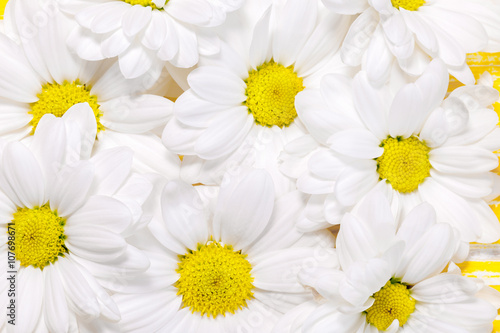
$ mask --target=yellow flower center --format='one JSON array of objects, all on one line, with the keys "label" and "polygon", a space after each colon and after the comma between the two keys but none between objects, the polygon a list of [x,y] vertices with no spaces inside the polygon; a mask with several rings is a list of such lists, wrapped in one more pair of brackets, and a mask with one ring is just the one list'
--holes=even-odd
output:
[{"label": "yellow flower center", "polygon": [[392,4],[396,9],[400,9],[400,7],[410,11],[415,11],[425,4],[425,0],[391,0]]},{"label": "yellow flower center", "polygon": [[372,296],[376,300],[371,307],[366,310],[366,318],[367,322],[375,326],[378,330],[385,331],[392,323],[396,318],[399,322],[399,325],[402,326],[406,323],[409,317],[415,311],[415,300],[410,295],[409,289],[404,284],[397,282],[389,281],[386,283],[387,284]]},{"label": "yellow flower center", "polygon": [[58,216],[57,212],[50,210],[49,203],[39,207],[31,208],[18,208],[17,212],[13,214],[13,219],[11,224],[9,224],[10,230],[14,229],[15,243],[14,253],[22,266],[26,267],[31,266],[42,269],[50,263],[54,263],[58,258],[68,252],[65,242],[64,226],[66,222],[64,218]]},{"label": "yellow flower center", "polygon": [[[152,9],[160,9],[150,0],[123,0],[123,1],[132,5],[140,5],[146,7],[152,7]],[[168,2],[168,1],[169,0],[165,1]]]},{"label": "yellow flower center", "polygon": [[294,103],[296,95],[305,88],[303,85],[303,79],[296,75],[293,65],[286,67],[272,60],[249,72],[249,76],[245,81],[247,86],[246,91],[247,100],[244,103],[254,118],[256,123],[263,126],[271,127],[275,125],[281,127],[290,125],[293,122],[297,115]]},{"label": "yellow flower center", "polygon": [[3,20],[4,13],[6,5],[8,1],[9,0],[0,0],[0,20]]},{"label": "yellow flower center", "polygon": [[71,83],[65,82],[61,85],[54,83],[52,84],[48,83],[43,86],[41,92],[36,96],[40,99],[31,105],[31,109],[28,113],[34,115],[29,125],[32,125],[32,134],[34,133],[41,118],[46,114],[52,114],[58,117],[63,116],[66,111],[75,104],[86,102],[89,104],[93,111],[96,119],[98,132],[104,130],[104,127],[99,120],[102,115],[99,109],[96,96],[90,94],[90,91],[85,84],[80,84],[78,80]]},{"label": "yellow flower center", "polygon": [[178,290],[177,294],[182,296],[184,307],[189,307],[192,312],[200,312],[201,316],[205,315],[215,317],[220,314],[225,316],[227,312],[233,313],[237,310],[247,306],[247,300],[253,299],[253,278],[250,273],[252,268],[245,255],[238,251],[234,251],[232,246],[221,244],[215,241],[210,241],[203,245],[199,244],[196,251],[189,250],[185,255],[179,256],[180,260],[177,271],[181,276],[175,285]]},{"label": "yellow flower center", "polygon": [[399,137],[396,138],[390,137],[382,141],[380,146],[384,148],[383,154],[376,159],[377,163],[377,170],[379,174],[380,180],[386,179],[387,182],[391,184],[394,189],[402,193],[408,193],[417,189],[419,185],[430,175],[431,166],[428,154],[431,149],[416,137],[413,136],[406,139]]}]

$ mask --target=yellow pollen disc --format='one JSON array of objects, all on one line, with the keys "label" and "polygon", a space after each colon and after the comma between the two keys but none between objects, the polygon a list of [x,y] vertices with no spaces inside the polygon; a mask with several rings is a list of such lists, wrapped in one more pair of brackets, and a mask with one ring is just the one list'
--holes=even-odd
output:
[{"label": "yellow pollen disc", "polygon": [[[150,0],[123,0],[123,1],[132,5],[140,5],[146,7],[152,7],[152,9],[160,9]],[[168,2],[168,1],[169,0],[165,1]]]},{"label": "yellow pollen disc", "polygon": [[244,103],[254,118],[256,123],[263,126],[271,127],[275,125],[281,127],[290,125],[294,120],[297,115],[294,103],[296,95],[305,88],[303,85],[303,79],[296,75],[293,65],[286,67],[272,60],[249,72],[249,76],[245,81],[247,86],[246,91],[247,100]]},{"label": "yellow pollen disc", "polygon": [[237,310],[247,306],[247,301],[253,298],[253,278],[250,272],[252,268],[245,255],[238,251],[234,251],[232,246],[221,244],[215,241],[210,241],[203,245],[199,244],[196,251],[189,250],[185,255],[179,256],[180,260],[177,271],[181,276],[174,286],[178,289],[177,295],[182,295],[183,307],[189,307],[192,312],[198,312],[204,315],[215,317],[219,315],[224,315],[228,312],[233,313]]},{"label": "yellow pollen disc", "polygon": [[18,208],[17,212],[13,214],[12,226],[15,231],[15,251],[16,258],[24,267],[31,266],[42,269],[50,263],[54,263],[58,258],[69,252],[64,243],[66,238],[64,231],[65,219],[58,216],[56,212],[51,210],[48,204],[31,209],[27,208]]},{"label": "yellow pollen disc", "polygon": [[95,95],[91,95],[89,90],[86,85],[82,84],[81,85],[78,80],[71,83],[65,82],[61,85],[55,83],[51,84],[49,83],[44,85],[41,92],[36,96],[40,99],[31,105],[31,109],[28,113],[34,115],[29,125],[32,125],[32,134],[34,133],[41,118],[46,114],[52,114],[58,117],[63,116],[66,111],[75,104],[86,102],[89,104],[93,111],[96,118],[98,132],[104,130],[104,127],[99,120],[102,115],[99,109],[99,105],[97,102],[97,98]]},{"label": "yellow pollen disc", "polygon": [[6,5],[8,1],[9,0],[0,0],[0,20],[3,20],[4,13]]},{"label": "yellow pollen disc", "polygon": [[371,307],[366,310],[366,318],[367,322],[375,326],[378,330],[385,331],[392,323],[396,318],[399,322],[399,325],[402,326],[406,323],[409,317],[415,311],[415,300],[410,295],[409,289],[404,285],[398,282],[394,282],[390,280],[388,283],[372,296],[376,300]]},{"label": "yellow pollen disc", "polygon": [[403,8],[410,11],[415,11],[425,4],[425,0],[391,0],[392,4],[396,9]]},{"label": "yellow pollen disc", "polygon": [[406,139],[399,137],[396,138],[390,137],[382,141],[380,146],[384,148],[383,154],[376,159],[377,163],[377,170],[379,174],[380,180],[386,179],[392,186],[396,190],[402,193],[406,193],[413,192],[426,178],[430,176],[430,172],[431,166],[428,154],[431,149],[416,137],[413,136]]}]

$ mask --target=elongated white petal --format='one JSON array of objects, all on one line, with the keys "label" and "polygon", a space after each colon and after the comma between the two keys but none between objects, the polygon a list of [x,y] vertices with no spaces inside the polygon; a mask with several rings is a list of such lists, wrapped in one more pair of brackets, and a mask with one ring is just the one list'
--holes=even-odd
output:
[{"label": "elongated white petal", "polygon": [[269,174],[261,170],[256,170],[251,172],[238,182],[222,188],[215,212],[214,220],[213,224],[214,236],[221,239],[223,243],[231,244],[236,250],[245,249],[258,238],[268,225],[273,210],[275,195],[273,182]]}]

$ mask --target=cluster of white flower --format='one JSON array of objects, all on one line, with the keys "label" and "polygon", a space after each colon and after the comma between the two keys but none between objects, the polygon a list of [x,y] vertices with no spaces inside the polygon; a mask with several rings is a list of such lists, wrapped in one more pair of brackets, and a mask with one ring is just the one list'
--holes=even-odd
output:
[{"label": "cluster of white flower", "polygon": [[[500,146],[499,118],[493,107],[500,97],[488,72],[477,81],[466,61],[467,53],[500,51],[500,3],[496,0],[8,0],[0,27],[0,274],[0,331],[20,333],[113,332],[220,333],[371,333],[382,332],[491,333],[500,303],[500,294],[479,278],[464,277],[457,265],[468,257],[470,242],[492,243],[500,240],[500,223],[488,203],[500,196],[500,176],[493,171],[498,166]],[[450,74],[464,85],[449,93]]]}]

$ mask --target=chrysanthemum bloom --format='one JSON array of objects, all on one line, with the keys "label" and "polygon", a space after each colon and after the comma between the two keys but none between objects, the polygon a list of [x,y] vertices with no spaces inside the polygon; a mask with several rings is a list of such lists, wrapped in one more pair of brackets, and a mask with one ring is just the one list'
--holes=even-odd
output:
[{"label": "chrysanthemum bloom", "polygon": [[[327,72],[336,72],[346,68],[341,64],[336,52],[344,35],[347,24],[346,17],[320,12],[316,1],[288,0],[268,8],[257,23],[252,27],[252,34],[247,33],[245,29],[236,29],[237,34],[229,37],[233,41],[230,46],[225,44],[218,57],[202,59],[201,65],[188,75],[189,88],[174,104],[175,119],[168,123],[163,134],[163,141],[168,148],[180,154],[187,155],[183,165],[183,178],[191,182],[197,181],[207,184],[219,183],[226,170],[239,165],[249,165],[268,170],[278,183],[280,174],[277,168],[276,159],[286,143],[306,131],[294,107],[296,93],[318,85],[320,77]],[[276,185],[288,190],[287,185]]]},{"label": "chrysanthemum bloom", "polygon": [[308,119],[308,129],[317,141],[307,137],[296,141],[288,146],[282,169],[288,175],[298,177],[297,184],[299,190],[313,195],[301,227],[312,230],[339,223],[341,217],[374,188],[381,190],[390,198],[395,213],[405,214],[418,203],[426,201],[435,207],[439,220],[449,222],[460,231],[463,241],[493,242],[500,238],[500,227],[498,220],[484,200],[486,196],[498,193],[498,176],[491,172],[498,164],[498,158],[493,152],[500,148],[500,130],[497,125],[499,118],[490,105],[498,99],[498,93],[494,88],[483,86],[469,86],[456,89],[444,101],[448,83],[446,68],[440,60],[435,60],[416,82],[404,86],[394,95],[387,89],[376,90],[370,85],[365,72],[359,73],[353,80],[335,75],[325,76],[320,89],[300,93],[297,99],[298,112]]},{"label": "chrysanthemum bloom", "polygon": [[134,239],[148,255],[151,261],[151,268],[113,296],[122,314],[119,329],[124,332],[249,332],[253,331],[270,332],[282,313],[298,304],[311,299],[310,294],[297,282],[297,274],[302,268],[323,265],[338,265],[333,247],[333,237],[327,230],[303,235],[293,227],[298,213],[303,207],[302,195],[297,190],[275,200],[274,186],[270,176],[261,169],[228,177],[219,192],[213,187],[194,187],[180,181],[171,181],[165,186],[161,198],[162,219],[152,221],[149,226],[152,233],[138,233]]},{"label": "chrysanthemum bloom", "polygon": [[239,8],[244,0],[104,0],[64,1],[58,0],[64,10],[72,14],[81,27],[77,28],[72,32],[69,42],[81,58],[89,60],[100,60],[117,56],[122,74],[127,78],[135,78],[145,74],[158,76],[167,62],[177,67],[187,68],[196,65],[200,55],[211,55],[218,52],[220,42],[215,32],[208,29],[225,23],[226,14]]},{"label": "chrysanthemum bloom", "polygon": [[317,301],[306,303],[289,312],[277,326],[274,332],[298,332],[311,333],[334,332],[342,333],[363,332],[367,333],[388,332],[418,333],[423,332],[464,332],[491,333],[500,302],[500,293],[485,285],[483,280],[463,277],[458,267],[452,263],[445,269],[459,247],[459,235],[448,224],[436,223],[436,215],[431,205],[424,203],[413,209],[402,223],[395,223],[389,203],[383,194],[375,193],[365,199],[354,214],[347,213],[344,217],[337,240],[337,252],[342,270],[320,267],[303,270],[299,275],[300,282],[313,288]]},{"label": "chrysanthemum bloom", "polygon": [[[20,142],[0,143],[0,162],[0,231],[1,279],[0,287],[2,308],[6,309],[9,299],[15,299],[15,326],[7,323],[5,314],[1,316],[0,330],[11,332],[62,332],[75,331],[88,320],[99,319],[117,321],[121,318],[118,308],[106,290],[108,285],[116,287],[123,275],[130,276],[146,270],[149,266],[149,260],[143,253],[126,241],[126,237],[142,227],[149,221],[141,208],[152,190],[152,185],[145,177],[131,173],[132,153],[129,148],[117,148],[103,151],[88,160],[80,160],[80,156],[84,158],[89,157],[86,141],[95,139],[96,127],[90,107],[83,105],[81,110],[75,107],[59,119],[49,114],[42,118],[29,147]],[[14,289],[15,296],[7,297],[9,289]],[[10,287],[13,280],[16,288]]]},{"label": "chrysanthemum bloom", "polygon": [[[112,61],[100,62],[92,62],[81,60],[68,49],[65,41],[70,30],[77,25],[58,10],[53,1],[12,0],[8,2],[5,18],[7,32],[9,36],[20,44],[19,46],[4,35],[0,35],[0,98],[0,137],[10,140],[20,140],[33,134],[42,116],[49,113],[60,117],[74,104],[87,102],[93,110],[98,131],[96,144],[103,144],[103,148],[120,145],[127,145],[137,153],[144,155],[143,161],[150,161],[155,170],[173,178],[178,176],[179,161],[177,157],[162,147],[161,140],[150,133],[153,129],[163,126],[171,116],[173,102],[163,97],[145,93],[150,83],[140,80],[125,80],[120,73],[117,63]],[[156,150],[157,154],[143,154],[152,149]]]},{"label": "chrysanthemum bloom", "polygon": [[449,73],[464,83],[473,84],[475,80],[465,61],[466,54],[480,51],[493,52],[500,51],[500,24],[498,20],[500,13],[500,5],[491,0],[332,0],[323,0],[324,4],[331,10],[338,13],[354,15],[359,14],[351,26],[341,49],[342,58],[346,64],[355,66],[362,65],[372,83],[381,84],[388,78],[393,64],[410,75],[421,75],[432,58],[440,58],[446,63]]}]

